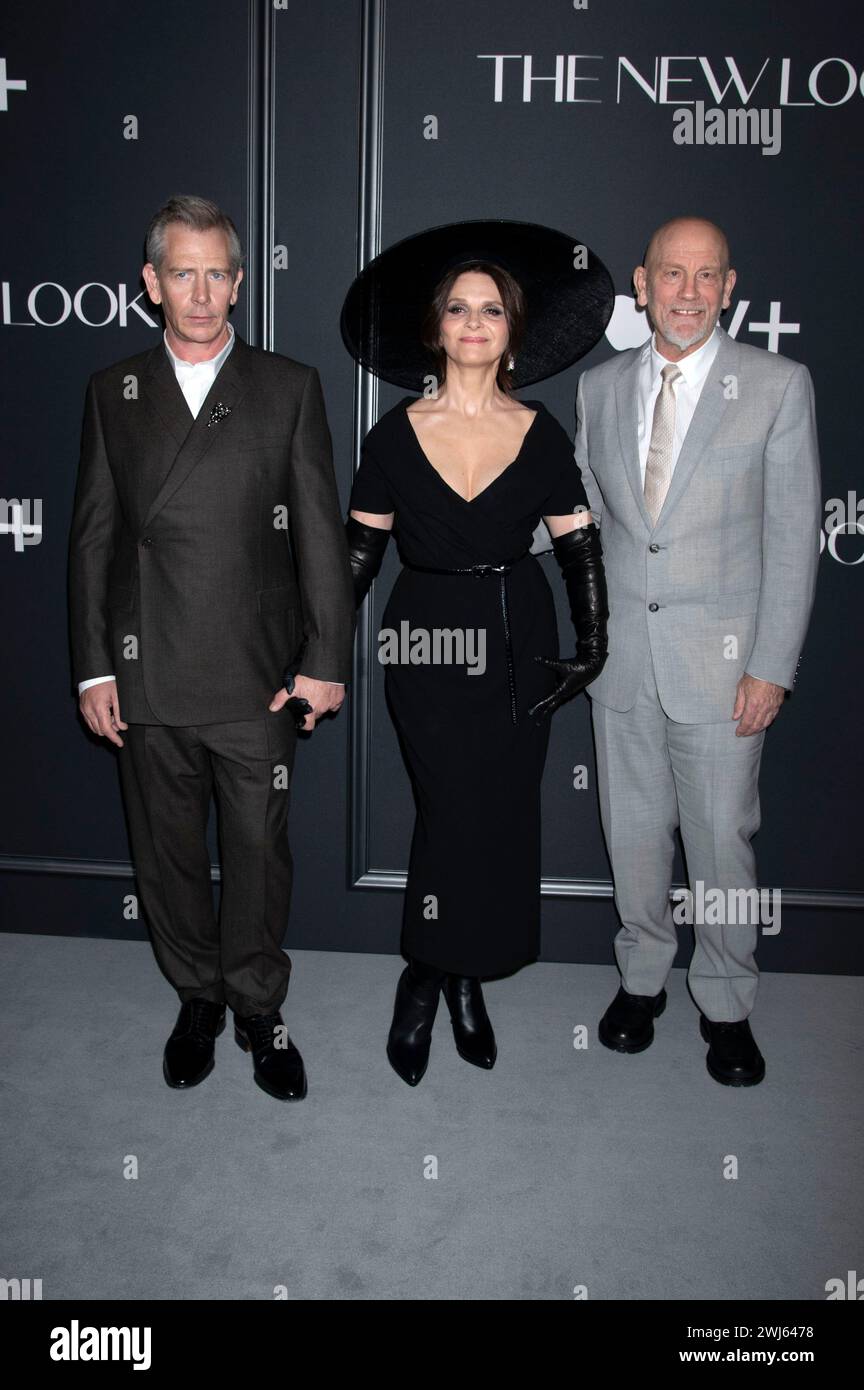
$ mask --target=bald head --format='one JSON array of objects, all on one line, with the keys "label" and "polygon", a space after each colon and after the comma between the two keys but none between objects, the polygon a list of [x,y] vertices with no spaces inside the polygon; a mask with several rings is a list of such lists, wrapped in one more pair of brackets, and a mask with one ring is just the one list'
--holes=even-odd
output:
[{"label": "bald head", "polygon": [[731,293],[736,281],[736,274],[729,264],[730,255],[727,239],[721,229],[706,219],[680,216],[665,223],[654,232],[646,250],[643,264],[636,268],[633,278],[639,306],[646,308],[654,331],[654,343],[658,351],[670,361],[676,361],[701,347],[712,334],[722,311],[729,307]]},{"label": "bald head", "polygon": [[669,248],[682,241],[689,242],[697,237],[703,245],[713,244],[713,249],[724,275],[728,272],[731,263],[730,248],[725,234],[721,228],[709,220],[696,217],[677,217],[668,221],[655,230],[650,239],[641,264],[650,272],[652,267]]}]

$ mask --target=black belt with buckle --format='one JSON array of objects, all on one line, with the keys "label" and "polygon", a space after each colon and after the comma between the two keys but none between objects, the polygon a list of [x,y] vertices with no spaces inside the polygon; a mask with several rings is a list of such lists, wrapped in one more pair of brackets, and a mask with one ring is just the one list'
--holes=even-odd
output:
[{"label": "black belt with buckle", "polygon": [[465,567],[453,568],[444,568],[430,567],[404,562],[406,568],[425,573],[479,577],[498,576],[500,585],[499,589],[504,632],[511,714],[512,722],[517,724],[517,707],[510,618],[508,606],[507,577],[514,565],[523,559],[530,553],[527,547],[521,554],[499,565],[481,563]]}]

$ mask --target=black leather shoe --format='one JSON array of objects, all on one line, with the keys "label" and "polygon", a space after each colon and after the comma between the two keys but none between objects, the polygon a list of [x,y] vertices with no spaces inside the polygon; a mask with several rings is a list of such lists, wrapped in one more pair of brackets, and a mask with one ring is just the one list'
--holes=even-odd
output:
[{"label": "black leather shoe", "polygon": [[707,1070],[712,1077],[721,1084],[733,1086],[754,1086],[763,1080],[765,1073],[765,1061],[751,1033],[748,1019],[732,1022],[713,1022],[700,1014],[700,1031],[703,1038],[709,1045],[706,1061]]},{"label": "black leather shoe", "polygon": [[445,978],[442,988],[449,1010],[457,1051],[463,1059],[481,1068],[490,1069],[494,1066],[497,1054],[496,1040],[486,1010],[479,979],[475,977],[448,974]]},{"label": "black leather shoe", "polygon": [[191,1088],[205,1079],[213,1069],[215,1039],[225,1028],[225,1005],[202,999],[193,999],[182,1004],[175,1027],[165,1046],[163,1058],[163,1076],[171,1088]]},{"label": "black leather shoe", "polygon": [[416,1086],[427,1070],[432,1030],[445,973],[413,959],[400,976],[397,987],[393,1017],[386,1049],[388,1058],[395,1071],[409,1085]]},{"label": "black leather shoe", "polygon": [[653,1020],[661,1015],[666,1007],[667,997],[664,988],[657,996],[640,996],[627,993],[622,986],[601,1020],[598,1029],[599,1039],[607,1048],[625,1053],[637,1053],[646,1049],[653,1041],[654,1035]]},{"label": "black leather shoe", "polygon": [[271,1014],[242,1017],[235,1014],[235,1041],[245,1051],[251,1051],[254,1065],[254,1079],[259,1087],[274,1098],[285,1101],[300,1101],[307,1095],[307,1081],[303,1062],[299,1052],[284,1029],[284,1023],[280,1012]]}]

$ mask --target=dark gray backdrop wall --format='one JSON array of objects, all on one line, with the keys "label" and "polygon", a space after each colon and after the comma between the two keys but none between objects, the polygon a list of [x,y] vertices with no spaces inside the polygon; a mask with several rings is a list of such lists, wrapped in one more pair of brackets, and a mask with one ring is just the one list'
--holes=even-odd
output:
[{"label": "dark gray backdrop wall", "polygon": [[[83,732],[69,688],[65,624],[65,555],[84,387],[90,372],[157,339],[138,281],[142,232],[153,209],[173,190],[204,192],[229,208],[247,240],[250,260],[234,326],[252,341],[317,365],[325,385],[342,504],[346,504],[361,434],[398,396],[355,369],[337,334],[340,302],[358,266],[390,242],[447,219],[499,216],[547,222],[588,243],[611,268],[620,304],[608,334],[585,363],[534,389],[570,431],[579,370],[642,338],[645,320],[631,313],[630,278],[651,228],[676,212],[700,212],[727,227],[739,278],[725,325],[735,336],[807,362],[815,379],[827,514],[817,604],[796,691],[767,740],[762,786],[763,826],[756,840],[762,884],[783,889],[782,931],[763,937],[759,959],[766,969],[860,971],[862,957],[857,738],[860,644],[854,641],[864,550],[853,426],[857,359],[848,301],[861,220],[862,68],[854,4],[784,5],[782,30],[770,0],[738,0],[721,8],[677,0],[646,7],[635,0],[532,0],[429,0],[421,5],[369,0],[148,4],[146,14],[96,1],[83,5],[12,6],[0,50],[11,86],[0,100],[9,208],[2,227],[4,385],[2,495],[43,499],[43,539],[16,551],[14,535],[0,536],[7,614],[6,749],[0,886],[6,929],[141,938],[142,923],[123,917],[132,884],[113,753]],[[374,655],[379,616],[398,568],[393,546],[359,628],[356,680],[340,719],[326,722],[300,752],[291,800],[297,874],[288,946],[396,951],[413,810]],[[544,958],[610,961],[615,918],[598,817],[587,701],[583,697],[556,714],[544,793]],[[763,154],[759,145],[675,144],[673,131],[717,108],[758,111],[779,152]],[[547,559],[565,649],[572,637],[555,565]],[[587,788],[574,788],[574,768],[587,767]]]},{"label": "dark gray backdrop wall", "polygon": [[[51,0],[41,7],[16,2],[5,7],[0,48],[6,79],[27,84],[0,92],[0,128],[3,138],[5,215],[0,226],[3,397],[1,494],[5,498],[41,498],[43,539],[16,552],[13,538],[0,535],[5,622],[15,635],[16,659],[3,664],[4,783],[0,843],[9,872],[1,875],[4,927],[10,930],[143,937],[143,924],[127,916],[133,886],[113,748],[91,736],[79,718],[71,686],[66,617],[66,559],[85,388],[91,372],[157,342],[162,328],[140,282],[145,229],[154,211],[174,192],[198,192],[229,208],[245,241],[255,229],[249,195],[252,11],[237,0],[194,0],[184,5],[121,6],[102,0],[68,3]],[[234,325],[246,337],[250,298],[243,293]]]}]

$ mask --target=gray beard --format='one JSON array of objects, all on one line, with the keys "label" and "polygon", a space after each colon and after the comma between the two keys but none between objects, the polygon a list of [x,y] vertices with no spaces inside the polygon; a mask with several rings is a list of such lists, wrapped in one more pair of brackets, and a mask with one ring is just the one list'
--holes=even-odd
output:
[{"label": "gray beard", "polygon": [[687,337],[681,333],[677,333],[674,329],[662,329],[662,336],[672,345],[682,350],[693,346],[698,342],[701,346],[709,338],[719,319],[719,311],[708,322],[708,326],[701,339],[697,340],[692,337]]}]

